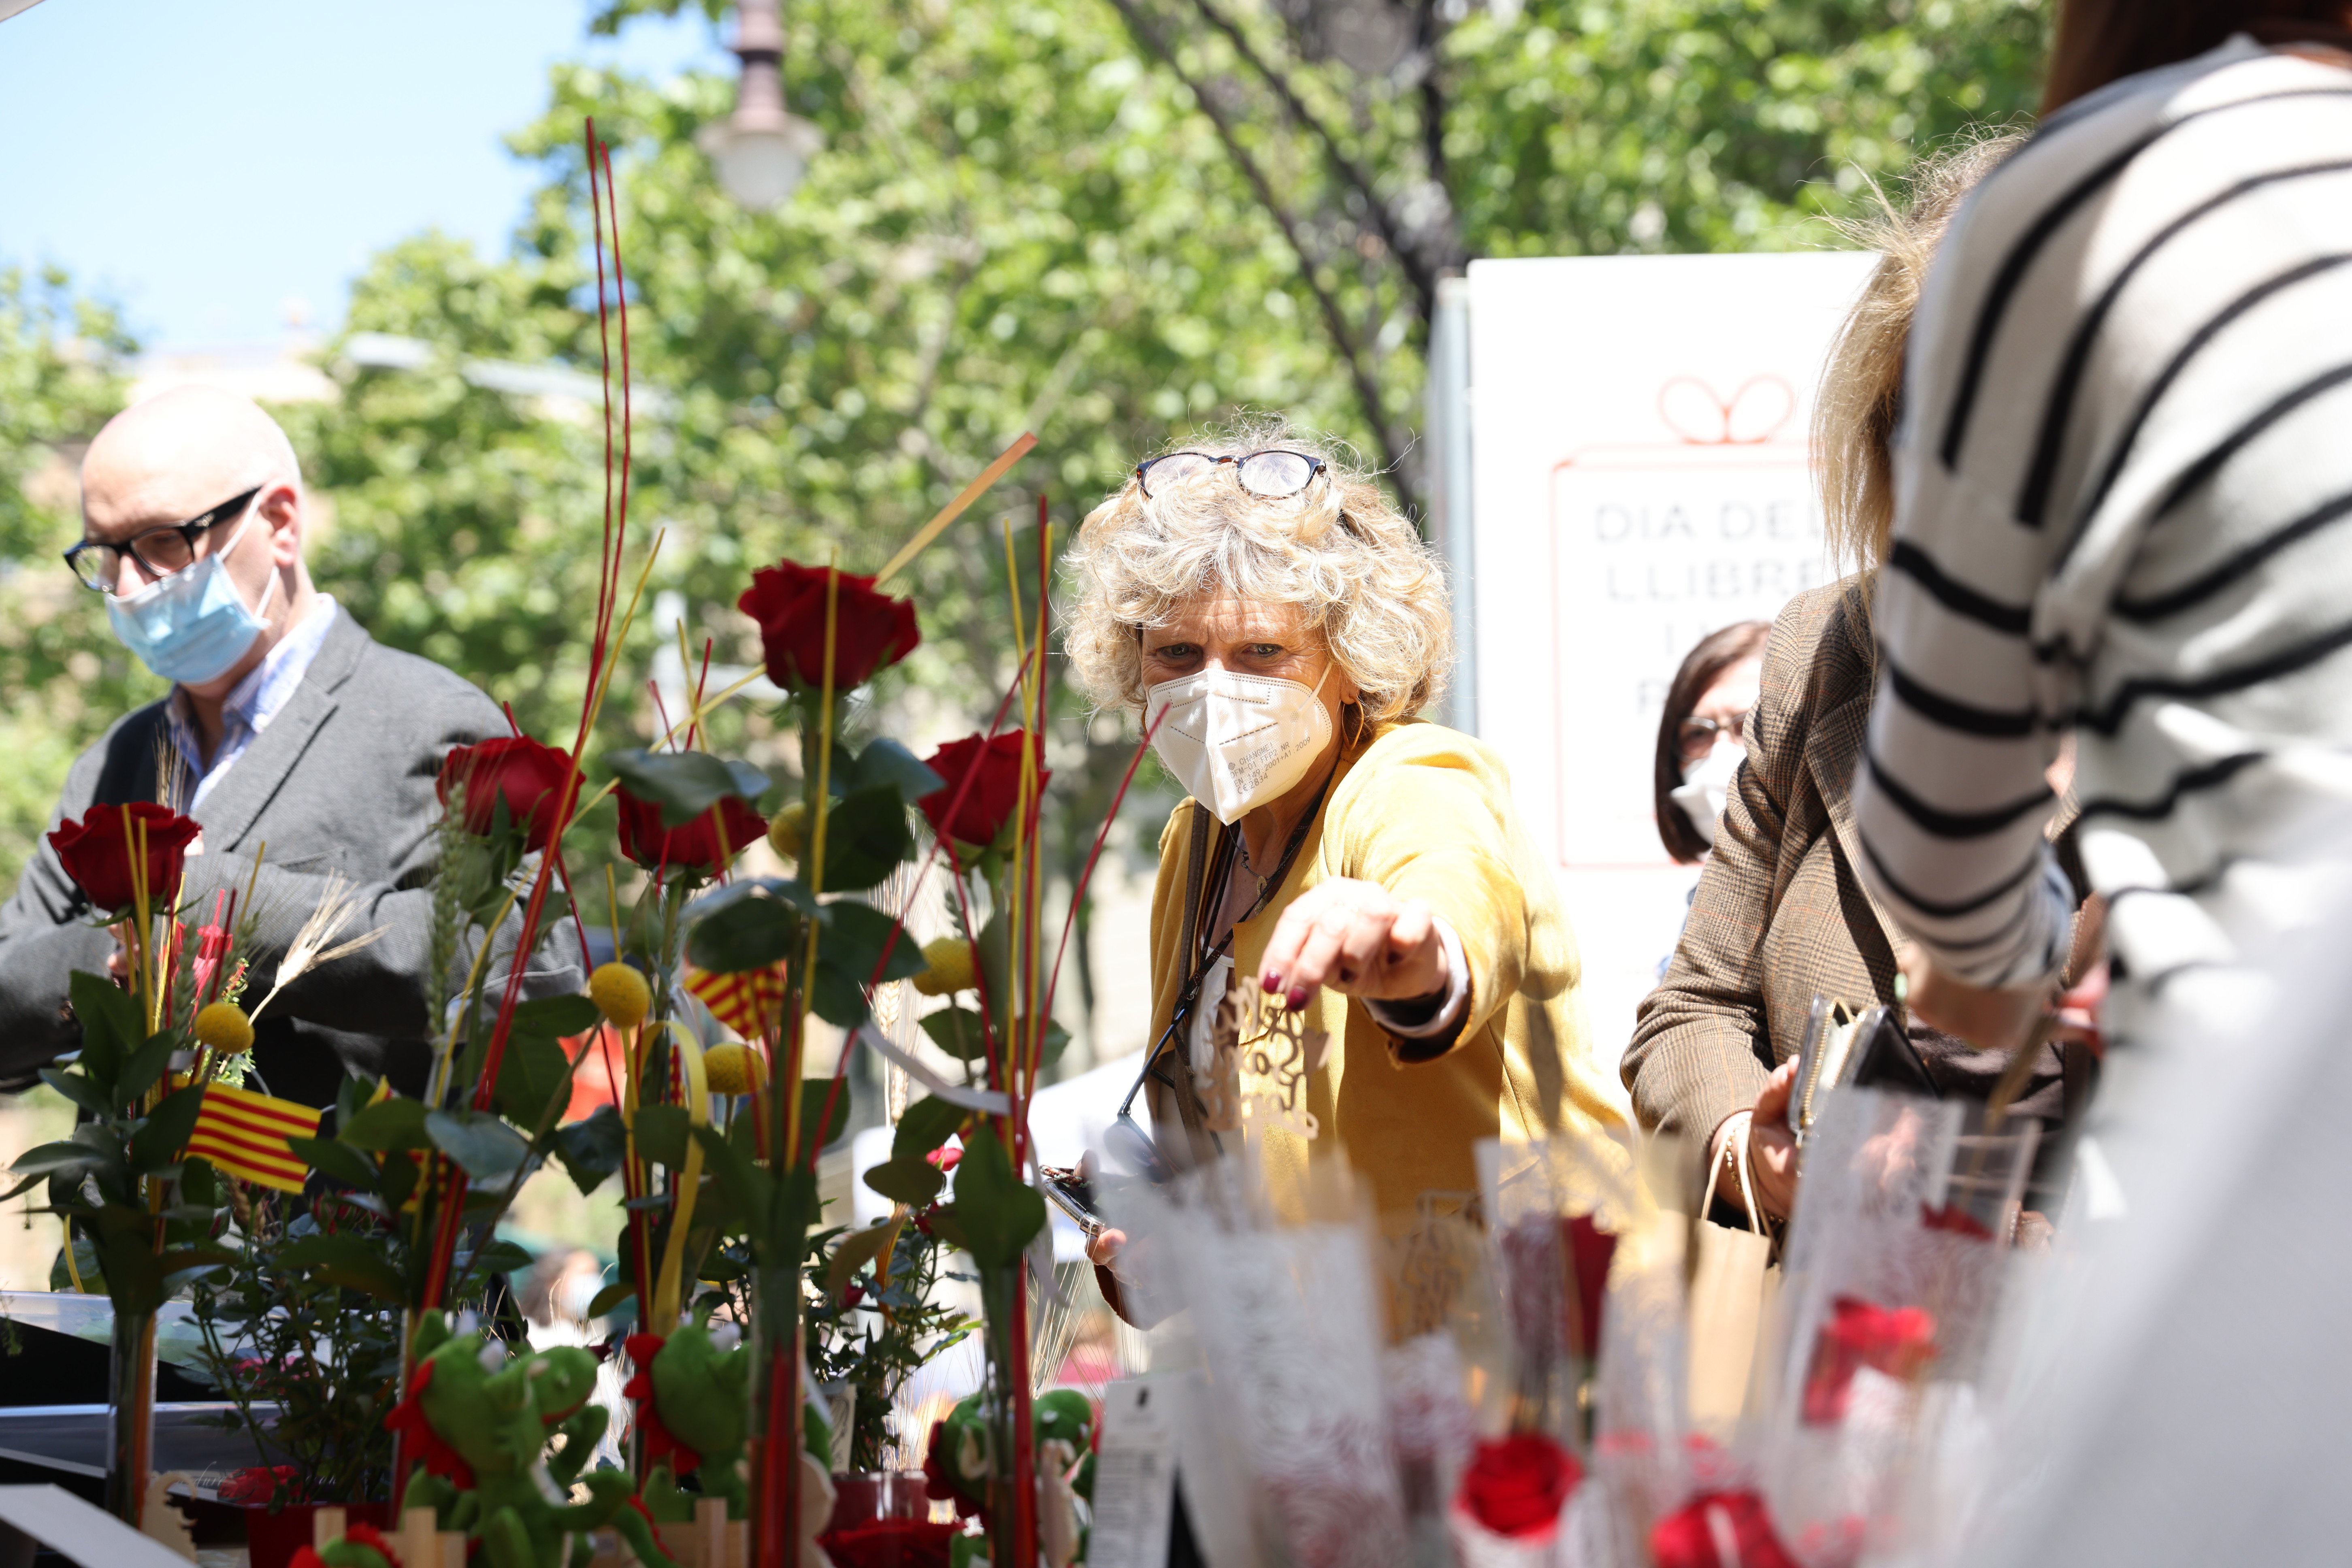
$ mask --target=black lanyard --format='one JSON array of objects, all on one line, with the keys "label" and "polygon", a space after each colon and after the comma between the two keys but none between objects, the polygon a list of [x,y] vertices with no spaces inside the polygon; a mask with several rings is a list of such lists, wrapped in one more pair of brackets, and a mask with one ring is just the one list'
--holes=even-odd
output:
[{"label": "black lanyard", "polygon": [[[1283,887],[1339,770],[1337,760],[1307,812],[1294,829],[1276,868],[1250,909],[1230,924],[1223,937],[1202,954],[1177,1003],[1166,1029],[1154,1044],[1118,1113],[1116,1123],[1125,1123],[1152,1152],[1146,1168],[1165,1170],[1149,1136],[1131,1121],[1130,1109],[1169,1042],[1191,1018],[1207,974],[1225,954],[1239,926],[1258,916]],[[1213,883],[1185,935],[1188,946],[1198,953],[1205,934],[1199,929],[1200,915],[1222,909],[1229,889],[1234,867],[1239,856],[1241,838],[1237,824],[1228,837]],[[1163,1075],[1159,1079],[1172,1089],[1172,1079]],[[1137,1153],[1133,1140],[1122,1152]]]}]

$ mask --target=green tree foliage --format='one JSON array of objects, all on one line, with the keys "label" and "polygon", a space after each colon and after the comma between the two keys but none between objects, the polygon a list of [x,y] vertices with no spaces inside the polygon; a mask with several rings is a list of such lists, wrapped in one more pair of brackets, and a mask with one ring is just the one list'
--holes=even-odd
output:
[{"label": "green tree foliage", "polygon": [[[2015,121],[2030,106],[2045,19],[2032,0],[1542,0],[1513,14],[1412,0],[1419,46],[1374,76],[1329,57],[1296,24],[1305,0],[788,0],[784,74],[790,105],[826,138],[803,188],[780,212],[745,213],[721,193],[694,137],[732,106],[730,74],[656,83],[572,66],[553,71],[548,113],[511,142],[546,175],[502,258],[429,232],[382,252],[355,285],[345,335],[327,351],[341,398],[280,410],[333,517],[313,548],[316,576],[378,636],[480,680],[533,735],[568,745],[580,698],[604,498],[604,427],[578,380],[599,367],[581,120],[615,143],[637,415],[629,477],[637,538],[667,532],[592,757],[659,733],[643,679],[676,628],[649,624],[653,593],[681,596],[692,658],[748,666],[758,647],[733,603],[753,567],[786,555],[869,572],[1022,429],[1042,437],[1037,452],[907,577],[928,636],[894,690],[943,735],[983,719],[1012,669],[999,520],[1017,519],[1024,582],[1034,583],[1034,498],[1049,496],[1060,539],[1139,457],[1245,409],[1279,410],[1392,464],[1417,424],[1426,295],[1395,242],[1433,223],[1452,237],[1402,246],[1419,258],[1833,244],[1817,220],[1969,121]],[[0,542],[13,571],[0,655],[16,701],[0,871],[22,861],[73,752],[152,685],[113,645],[95,605],[47,564],[72,534],[71,510],[24,501],[33,454],[71,447],[121,394],[104,366],[129,345],[60,289],[16,279],[0,288]],[[1055,830],[1074,869],[1132,743],[1066,700],[1055,786],[1089,804]],[[719,721],[714,745],[791,767],[768,717],[739,703]],[[595,26],[692,7],[724,19],[722,0],[607,0]],[[425,344],[422,361],[395,369],[362,332]]]},{"label": "green tree foliage", "polygon": [[11,764],[0,775],[0,876],[9,886],[53,816],[59,787],[72,759],[128,708],[163,689],[110,635],[100,597],[80,588],[63,567],[58,554],[79,537],[74,465],[81,448],[124,398],[121,364],[136,347],[109,309],[75,295],[62,272],[0,268],[0,749]]}]

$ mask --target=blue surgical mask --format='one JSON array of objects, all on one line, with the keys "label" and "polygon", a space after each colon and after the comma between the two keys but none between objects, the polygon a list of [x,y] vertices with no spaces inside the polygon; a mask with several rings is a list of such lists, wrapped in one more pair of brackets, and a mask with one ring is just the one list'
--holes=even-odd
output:
[{"label": "blue surgical mask", "polygon": [[[267,627],[258,609],[248,608],[225,569],[226,559],[251,528],[254,513],[249,510],[235,538],[222,549],[128,595],[111,595],[108,601],[110,618],[117,637],[161,678],[180,684],[200,684],[214,679],[236,664]],[[259,609],[266,609],[275,591],[277,574],[272,573]]]}]

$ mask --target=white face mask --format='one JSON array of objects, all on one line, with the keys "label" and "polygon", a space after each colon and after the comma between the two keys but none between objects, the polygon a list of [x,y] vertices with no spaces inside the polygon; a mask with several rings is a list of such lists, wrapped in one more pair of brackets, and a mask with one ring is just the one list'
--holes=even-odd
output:
[{"label": "white face mask", "polygon": [[1669,799],[1679,806],[1702,838],[1712,847],[1731,784],[1746,756],[1744,747],[1728,740],[1718,739],[1706,756],[1683,768],[1683,784],[1669,794]]},{"label": "white face mask", "polygon": [[1196,674],[1154,685],[1146,690],[1146,722],[1157,719],[1152,745],[1165,765],[1223,823],[1231,826],[1251,810],[1278,799],[1302,781],[1331,739],[1334,726],[1316,688],[1276,678],[1237,675],[1213,664]]}]

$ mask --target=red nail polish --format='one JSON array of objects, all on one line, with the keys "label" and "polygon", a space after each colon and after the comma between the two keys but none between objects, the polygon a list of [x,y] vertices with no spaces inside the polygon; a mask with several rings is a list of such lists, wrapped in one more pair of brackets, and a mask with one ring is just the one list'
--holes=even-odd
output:
[{"label": "red nail polish", "polygon": [[1287,993],[1286,1001],[1289,1011],[1301,1011],[1306,1005],[1309,997],[1309,991],[1305,986],[1294,986]]},{"label": "red nail polish", "polygon": [[1262,990],[1268,994],[1277,994],[1282,988],[1282,978],[1278,972],[1268,970],[1261,978]]}]

